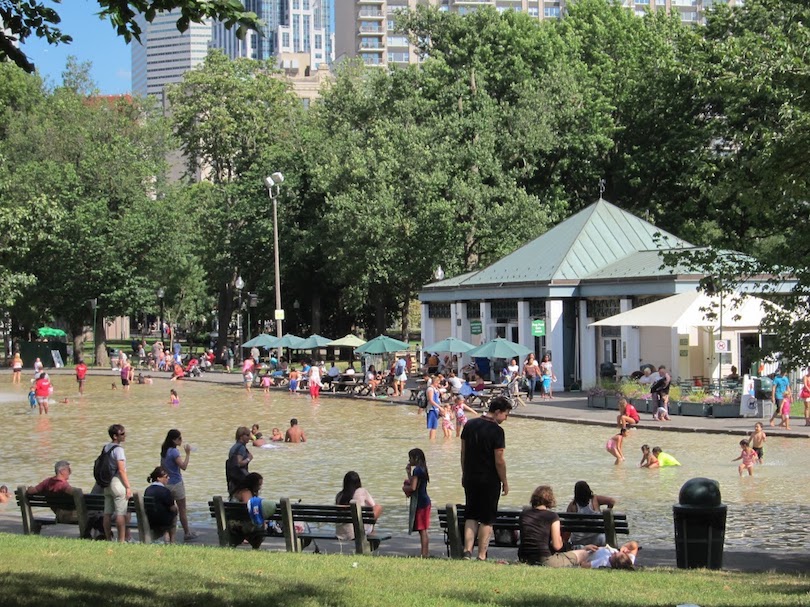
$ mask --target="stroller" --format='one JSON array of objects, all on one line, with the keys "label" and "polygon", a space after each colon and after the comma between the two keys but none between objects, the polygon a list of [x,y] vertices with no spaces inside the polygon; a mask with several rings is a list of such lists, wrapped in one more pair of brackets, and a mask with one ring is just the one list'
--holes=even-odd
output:
[{"label": "stroller", "polygon": [[200,364],[197,358],[193,357],[188,361],[184,370],[184,377],[201,377],[201,369]]},{"label": "stroller", "polygon": [[520,388],[523,378],[521,375],[515,374],[509,381],[503,389],[502,395],[508,398],[512,402],[513,406],[521,405],[525,407],[527,405],[520,396]]}]

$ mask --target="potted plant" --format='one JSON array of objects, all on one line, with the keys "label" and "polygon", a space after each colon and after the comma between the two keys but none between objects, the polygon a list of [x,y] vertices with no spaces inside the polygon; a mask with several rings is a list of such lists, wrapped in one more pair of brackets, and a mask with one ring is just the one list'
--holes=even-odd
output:
[{"label": "potted plant", "polygon": [[680,415],[689,416],[705,417],[709,415],[710,409],[710,405],[706,402],[707,398],[711,398],[711,396],[706,394],[702,388],[696,388],[680,399]]},{"label": "potted plant", "polygon": [[735,418],[740,417],[740,408],[741,392],[736,392],[732,394],[726,394],[719,397],[712,397],[717,400],[712,403],[711,414],[713,418]]}]

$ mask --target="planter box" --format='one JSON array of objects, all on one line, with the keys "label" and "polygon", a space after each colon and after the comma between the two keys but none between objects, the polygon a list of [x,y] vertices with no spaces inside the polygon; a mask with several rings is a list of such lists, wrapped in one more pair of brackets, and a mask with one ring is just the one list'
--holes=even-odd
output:
[{"label": "planter box", "polygon": [[605,396],[593,396],[589,395],[587,398],[587,406],[590,408],[605,409]]},{"label": "planter box", "polygon": [[[670,401],[668,405],[668,411],[670,416],[678,415],[682,414],[681,410],[681,406],[682,402],[680,401]],[[651,407],[653,406],[651,401]]]},{"label": "planter box", "polygon": [[653,405],[651,399],[634,398],[630,401],[640,414],[649,414],[653,413]]},{"label": "planter box", "polygon": [[618,410],[618,402],[621,397],[617,396],[605,396],[605,408],[607,409]]},{"label": "planter box", "polygon": [[682,401],[679,403],[680,407],[680,415],[686,416],[707,417],[710,413],[710,405],[703,403],[690,402],[686,401]]},{"label": "planter box", "polygon": [[738,404],[728,403],[730,404],[716,404],[712,405],[712,417],[717,418],[736,418],[740,417],[740,405]]}]

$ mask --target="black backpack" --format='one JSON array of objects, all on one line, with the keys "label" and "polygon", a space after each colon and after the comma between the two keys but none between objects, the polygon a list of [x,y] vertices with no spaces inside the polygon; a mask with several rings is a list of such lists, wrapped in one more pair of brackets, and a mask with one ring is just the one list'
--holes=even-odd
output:
[{"label": "black backpack", "polygon": [[417,393],[416,399],[416,403],[419,408],[423,409],[427,409],[428,402],[426,394],[426,390],[422,390]]},{"label": "black backpack", "polygon": [[103,488],[110,486],[112,480],[118,472],[118,462],[113,456],[113,452],[119,445],[115,445],[108,450],[105,444],[100,454],[96,459],[94,463],[93,473],[96,483]]}]

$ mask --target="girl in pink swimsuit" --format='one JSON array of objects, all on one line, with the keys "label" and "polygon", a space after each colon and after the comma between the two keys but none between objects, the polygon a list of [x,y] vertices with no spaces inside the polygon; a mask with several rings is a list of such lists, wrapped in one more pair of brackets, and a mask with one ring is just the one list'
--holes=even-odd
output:
[{"label": "girl in pink swimsuit", "polygon": [[739,443],[742,449],[740,456],[731,461],[742,461],[738,468],[739,475],[742,476],[744,470],[748,469],[749,476],[753,476],[753,465],[758,459],[756,452],[750,446],[748,440],[743,439]]},{"label": "girl in pink swimsuit", "polygon": [[456,436],[459,437],[462,430],[467,421],[467,417],[464,411],[468,411],[474,415],[478,416],[477,412],[466,404],[462,396],[458,395],[455,398],[452,408],[455,413],[456,421]]},{"label": "girl in pink swimsuit", "polygon": [[608,440],[605,447],[608,452],[616,458],[615,465],[617,465],[626,458],[623,457],[622,444],[627,432],[627,428],[622,428],[619,432]]}]

